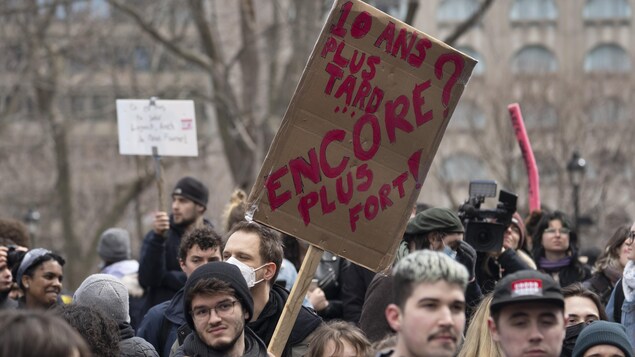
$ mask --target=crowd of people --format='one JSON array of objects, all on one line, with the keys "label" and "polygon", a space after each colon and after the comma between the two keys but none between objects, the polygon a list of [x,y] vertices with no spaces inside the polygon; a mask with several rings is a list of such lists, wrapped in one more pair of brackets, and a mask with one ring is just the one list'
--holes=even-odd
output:
[{"label": "crowd of people", "polygon": [[[465,225],[454,210],[432,206],[414,213],[409,221],[392,266],[377,274],[329,252],[324,253],[306,296],[284,346],[280,348],[283,357],[422,356],[548,356],[613,356],[632,357],[635,344],[635,225],[618,227],[592,266],[580,259],[577,235],[565,214],[559,211],[533,212],[527,220],[515,213],[503,235],[501,251],[477,251],[464,239]],[[237,191],[224,215],[223,235],[205,217],[209,190],[199,180],[184,176],[173,188],[171,212],[156,212],[152,228],[144,238],[138,262],[132,258],[130,234],[122,228],[111,228],[102,233],[96,250],[102,262],[95,274],[89,275],[72,294],[63,288],[65,258],[48,249],[30,246],[28,234],[20,222],[8,219],[0,220],[0,356],[273,356],[268,351],[307,248],[306,243],[245,218],[244,193]]]}]

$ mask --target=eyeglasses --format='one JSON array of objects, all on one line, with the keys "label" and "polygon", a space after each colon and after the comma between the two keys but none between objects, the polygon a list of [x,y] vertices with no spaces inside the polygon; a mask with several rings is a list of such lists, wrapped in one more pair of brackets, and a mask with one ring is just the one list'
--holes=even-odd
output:
[{"label": "eyeglasses", "polygon": [[543,231],[545,232],[543,233],[554,234],[557,232],[564,235],[568,234],[572,231],[569,229],[564,227],[559,229],[555,228],[548,228]]},{"label": "eyeglasses", "polygon": [[201,321],[209,319],[212,310],[214,310],[219,317],[225,317],[229,315],[232,311],[234,306],[238,301],[234,300],[232,301],[225,301],[218,304],[214,307],[210,308],[211,307],[198,307],[191,311],[190,312],[194,320]]},{"label": "eyeglasses", "polygon": [[635,231],[630,231],[625,241],[626,244],[628,245],[632,245],[635,239]]}]

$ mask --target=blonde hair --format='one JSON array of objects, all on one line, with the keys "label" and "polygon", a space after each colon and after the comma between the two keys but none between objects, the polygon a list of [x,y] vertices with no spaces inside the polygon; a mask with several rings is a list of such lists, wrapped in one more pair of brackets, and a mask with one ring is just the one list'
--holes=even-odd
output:
[{"label": "blonde hair", "polygon": [[484,297],[474,314],[467,330],[466,337],[462,347],[457,357],[480,357],[478,356],[504,357],[499,344],[493,340],[488,324],[488,320],[490,316],[490,306],[493,296],[491,293]]},{"label": "blonde hair", "polygon": [[246,205],[246,199],[247,195],[244,191],[240,189],[236,189],[232,194],[229,202],[225,207],[224,211],[222,215],[222,220],[224,223],[224,227],[225,232],[229,232],[236,223],[243,221],[245,221]]}]

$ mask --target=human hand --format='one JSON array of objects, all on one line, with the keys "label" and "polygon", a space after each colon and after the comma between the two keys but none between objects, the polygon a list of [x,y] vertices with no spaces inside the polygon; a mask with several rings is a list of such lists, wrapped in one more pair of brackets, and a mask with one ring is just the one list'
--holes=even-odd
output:
[{"label": "human hand", "polygon": [[169,217],[167,213],[165,212],[160,211],[155,213],[155,215],[153,223],[153,229],[156,234],[160,236],[163,236],[165,232],[169,229]]},{"label": "human hand", "polygon": [[318,287],[313,290],[307,294],[307,297],[309,301],[312,305],[316,311],[321,311],[327,308],[329,304],[328,300],[327,300],[323,290]]}]

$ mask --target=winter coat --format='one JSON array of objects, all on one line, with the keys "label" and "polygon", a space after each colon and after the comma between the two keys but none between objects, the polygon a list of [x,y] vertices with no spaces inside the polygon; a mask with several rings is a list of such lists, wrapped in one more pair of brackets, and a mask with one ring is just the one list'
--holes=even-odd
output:
[{"label": "winter coat", "polygon": [[177,338],[177,329],[186,323],[183,307],[183,300],[184,290],[180,289],[171,300],[162,303],[150,309],[144,318],[137,332],[137,336],[141,337],[153,345],[161,357],[167,357],[170,353],[170,349]]},{"label": "winter coat", "polygon": [[129,324],[125,323],[119,325],[121,339],[119,344],[121,355],[123,357],[158,357],[158,354],[152,345],[142,338],[134,336],[134,329]]},{"label": "winter coat", "polygon": [[342,275],[343,281],[341,295],[342,293],[343,311],[343,320],[356,324],[359,322],[364,301],[367,289],[375,275],[375,272],[353,263],[352,263],[343,269]]},{"label": "winter coat", "polygon": [[[274,284],[271,289],[268,302],[263,309],[256,321],[251,321],[248,325],[259,338],[267,345],[269,344],[289,294],[284,288]],[[312,311],[304,306],[302,306],[285,347],[281,357],[303,356],[308,346],[308,337],[322,322],[321,318]]]}]

